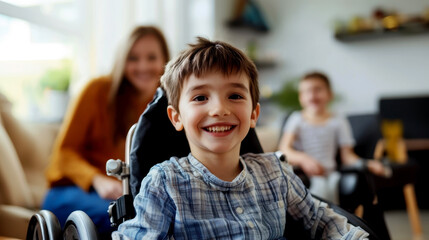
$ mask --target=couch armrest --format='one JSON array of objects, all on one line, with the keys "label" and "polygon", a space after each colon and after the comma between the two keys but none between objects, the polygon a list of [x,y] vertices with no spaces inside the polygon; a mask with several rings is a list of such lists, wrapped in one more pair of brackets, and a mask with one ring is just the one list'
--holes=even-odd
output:
[{"label": "couch armrest", "polygon": [[23,168],[14,147],[12,142],[3,126],[0,123],[0,193],[0,204],[11,204],[24,207],[32,207],[34,204],[34,200],[31,194]]},{"label": "couch armrest", "polygon": [[41,204],[43,200],[48,187],[44,173],[47,166],[48,166],[52,149],[60,127],[60,123],[29,123],[25,126],[28,128],[30,137],[32,140],[34,148],[32,149],[34,150],[32,155],[27,155],[27,157],[21,160],[27,180],[31,190],[35,203],[34,207],[38,208]]},{"label": "couch armrest", "polygon": [[[15,171],[16,173],[24,172],[25,177],[20,179],[26,179],[26,188],[20,188],[23,192],[31,194],[32,202],[28,207],[39,208],[47,189],[47,185],[44,173],[47,166],[48,165],[53,144],[60,127],[60,123],[32,123],[21,121],[15,118],[11,112],[0,108],[1,112],[2,127],[3,126],[7,136],[12,144],[9,144],[8,149],[13,152],[15,152],[15,165],[20,165],[21,171]],[[28,191],[24,189],[31,189]]]},{"label": "couch armrest", "polygon": [[0,205],[0,236],[11,237],[21,239],[26,239],[27,228],[32,215],[37,212],[28,209],[16,206],[6,205]]}]

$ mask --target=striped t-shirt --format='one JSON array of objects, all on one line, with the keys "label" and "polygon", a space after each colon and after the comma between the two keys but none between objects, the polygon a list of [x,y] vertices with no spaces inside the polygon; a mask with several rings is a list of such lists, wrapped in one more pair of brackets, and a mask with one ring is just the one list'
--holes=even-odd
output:
[{"label": "striped t-shirt", "polygon": [[352,146],[355,144],[349,123],[345,118],[337,115],[334,115],[324,123],[316,125],[306,122],[303,117],[301,112],[297,111],[292,113],[287,122],[284,128],[285,133],[293,134],[296,136],[294,144],[294,148],[297,150],[302,151],[314,158],[318,160],[325,169],[326,173],[328,173],[336,170],[336,162],[335,158],[339,147],[344,146]]}]

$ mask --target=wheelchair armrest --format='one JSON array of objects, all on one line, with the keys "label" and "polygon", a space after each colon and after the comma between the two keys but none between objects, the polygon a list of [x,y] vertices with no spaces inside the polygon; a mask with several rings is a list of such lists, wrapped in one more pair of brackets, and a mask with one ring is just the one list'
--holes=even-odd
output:
[{"label": "wheelchair armrest", "polygon": [[131,195],[127,194],[120,197],[117,200],[110,203],[108,211],[110,219],[111,225],[113,227],[117,227],[123,222],[134,217],[135,215],[135,211],[133,205],[133,199]]},{"label": "wheelchair armrest", "polygon": [[[331,209],[335,212],[347,218],[348,222],[354,226],[359,226],[369,234],[369,240],[379,240],[378,236],[375,233],[368,225],[364,220],[336,205],[317,196],[313,195],[313,198],[317,199],[323,202],[326,202]],[[296,220],[287,212],[286,220],[286,224],[285,228],[284,235],[287,239],[295,240],[306,240],[312,239],[309,231],[303,228],[304,224],[300,220]],[[321,239],[320,233],[316,233],[316,237],[313,239]]]},{"label": "wheelchair armrest", "polygon": [[360,227],[368,233],[369,233],[369,239],[372,240],[379,240],[378,236],[375,233],[368,225],[365,220],[362,219],[353,214],[338,206],[337,205],[328,203],[329,207],[330,207],[337,213],[347,218],[348,222],[349,223],[355,226],[359,226]]}]

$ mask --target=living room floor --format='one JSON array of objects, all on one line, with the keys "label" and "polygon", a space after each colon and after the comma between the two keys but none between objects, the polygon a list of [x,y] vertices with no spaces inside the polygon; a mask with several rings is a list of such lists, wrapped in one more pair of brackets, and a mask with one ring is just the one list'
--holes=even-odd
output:
[{"label": "living room floor", "polygon": [[385,218],[390,232],[391,240],[429,240],[429,210],[420,210],[420,216],[423,235],[421,238],[413,238],[412,232],[407,213],[405,210],[398,210],[390,211],[390,210],[385,212]]}]

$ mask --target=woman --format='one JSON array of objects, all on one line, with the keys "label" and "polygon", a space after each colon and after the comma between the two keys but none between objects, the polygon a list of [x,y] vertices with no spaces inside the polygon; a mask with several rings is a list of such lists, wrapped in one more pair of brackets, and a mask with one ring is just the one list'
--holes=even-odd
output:
[{"label": "woman", "polygon": [[51,161],[46,173],[47,179],[51,188],[48,193],[42,207],[53,212],[58,218],[63,227],[70,212],[77,210],[81,210],[88,214],[95,224],[99,232],[109,234],[111,230],[107,211],[110,201],[122,195],[122,183],[116,179],[109,177],[105,174],[105,165],[108,159],[125,159],[125,140],[128,129],[135,123],[153,97],[160,82],[160,78],[169,59],[169,54],[167,44],[163,35],[158,29],[153,27],[142,26],[134,29],[118,56],[114,67],[110,75],[92,80],[77,98],[66,117],[54,147]]}]

